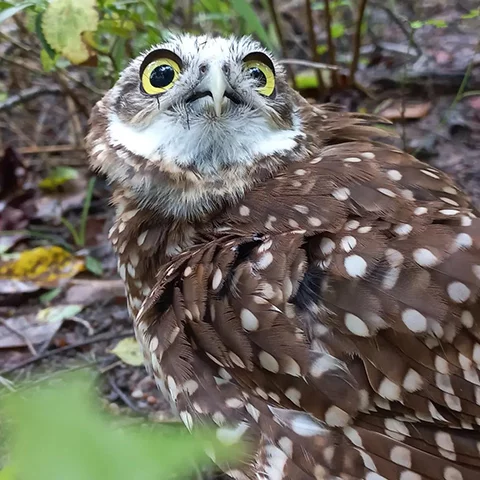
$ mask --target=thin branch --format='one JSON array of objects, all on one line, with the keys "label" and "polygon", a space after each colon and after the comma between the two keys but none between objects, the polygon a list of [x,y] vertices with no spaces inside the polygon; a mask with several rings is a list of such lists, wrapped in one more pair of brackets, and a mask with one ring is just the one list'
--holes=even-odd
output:
[{"label": "thin branch", "polygon": [[342,71],[341,67],[323,63],[321,62],[315,62],[308,60],[296,59],[292,59],[286,58],[279,61],[280,64],[286,64],[299,65],[313,68],[331,70]]},{"label": "thin branch", "polygon": [[74,145],[70,145],[46,145],[36,146],[38,145],[27,147],[20,147],[15,150],[22,155],[26,155],[46,153],[70,152],[75,151],[83,151],[86,149],[83,147]]},{"label": "thin branch", "polygon": [[2,324],[6,329],[10,331],[16,335],[22,340],[24,341],[29,350],[32,355],[36,355],[38,354],[36,350],[28,337],[23,333],[7,323],[5,319],[0,319],[0,324]]},{"label": "thin branch", "polygon": [[53,350],[50,350],[42,354],[29,359],[7,369],[0,371],[0,376],[4,376],[17,370],[38,362],[44,359],[64,353],[73,350],[94,344],[99,342],[108,341],[129,336],[134,333],[130,331],[123,331],[118,333],[114,333],[98,335],[87,340]]},{"label": "thin branch", "polygon": [[[274,0],[268,0],[269,10],[274,23],[275,28],[280,45],[280,52],[282,56],[285,56],[286,52],[282,28],[280,22],[275,6]],[[294,73],[291,67],[287,66],[286,68],[288,76],[292,80],[293,88],[296,88],[296,81]]]},{"label": "thin branch", "polygon": [[135,412],[141,414],[146,417],[147,415],[140,409],[135,405],[128,395],[124,393],[115,381],[115,380],[111,374],[107,374],[107,379],[110,386],[113,391],[123,402],[128,407]]},{"label": "thin branch", "polygon": [[358,63],[360,55],[361,37],[361,33],[364,14],[367,0],[360,0],[360,4],[358,10],[356,24],[356,28],[354,36],[353,57],[350,66],[349,83],[352,84],[354,83],[355,75],[358,67]]},{"label": "thin branch", "polygon": [[64,76],[61,71],[56,71],[53,75],[61,86],[65,94],[69,96],[73,101],[81,113],[83,113],[88,120],[90,114],[90,110],[80,99],[76,93],[72,89],[68,84]]},{"label": "thin branch", "polygon": [[[312,58],[314,62],[319,62],[319,55],[317,49],[317,44],[315,32],[314,27],[313,15],[310,0],[305,0],[306,13],[308,28],[308,35]],[[322,75],[321,71],[317,69],[316,73],[319,91],[325,92],[325,86]]]},{"label": "thin branch", "polygon": [[[325,10],[325,24],[327,35],[327,41],[329,61],[330,65],[336,65],[336,52],[335,45],[333,41],[331,24],[332,24],[331,12],[330,7],[330,0],[324,0]],[[332,70],[332,74],[331,78],[332,82],[332,86],[335,87],[338,83],[336,74]]]},{"label": "thin branch", "polygon": [[50,94],[58,94],[63,92],[58,86],[52,86],[40,87],[38,86],[25,89],[14,95],[12,95],[5,100],[4,102],[0,103],[0,112],[10,110],[16,106],[20,104],[25,103],[40,96]]},{"label": "thin branch", "polygon": [[383,10],[390,18],[400,29],[408,40],[410,44],[414,47],[417,53],[417,57],[418,56],[422,55],[422,51],[418,44],[414,40],[412,31],[407,29],[406,24],[408,24],[407,19],[403,20],[394,12],[389,8],[387,6],[383,1],[378,3],[372,1],[371,5],[375,7]]}]

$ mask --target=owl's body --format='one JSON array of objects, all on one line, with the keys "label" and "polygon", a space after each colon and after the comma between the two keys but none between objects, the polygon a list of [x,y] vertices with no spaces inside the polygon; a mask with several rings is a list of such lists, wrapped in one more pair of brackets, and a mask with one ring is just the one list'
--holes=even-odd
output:
[{"label": "owl's body", "polygon": [[[165,47],[179,55],[196,40],[199,58],[211,56],[210,69],[217,61],[225,76],[223,88],[227,101],[219,100],[214,79],[211,99],[190,85],[186,98],[193,94],[201,106],[175,105],[165,114],[124,100],[144,58],[135,61],[117,87],[95,107],[88,143],[93,165],[106,173],[116,185],[114,200],[118,213],[110,236],[119,257],[119,271],[127,287],[129,307],[147,365],[189,429],[206,423],[216,426],[218,440],[230,446],[242,441],[249,447],[239,462],[221,466],[235,479],[263,479],[472,480],[480,477],[480,320],[478,295],[480,284],[480,225],[466,197],[446,175],[379,141],[384,132],[373,126],[375,119],[308,104],[287,86],[281,69],[270,57],[261,59],[275,73],[276,87],[265,99],[246,99],[248,89],[235,85],[234,64],[261,50],[255,42],[205,38],[181,37]],[[201,63],[184,61],[181,70],[186,78],[193,67],[208,76]]]}]

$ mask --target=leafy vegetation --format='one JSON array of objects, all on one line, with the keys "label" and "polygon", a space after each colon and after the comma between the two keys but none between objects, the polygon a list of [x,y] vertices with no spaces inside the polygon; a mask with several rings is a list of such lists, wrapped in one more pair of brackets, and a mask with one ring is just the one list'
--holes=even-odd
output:
[{"label": "leafy vegetation", "polygon": [[3,425],[8,425],[7,439],[10,445],[10,456],[7,467],[0,471],[0,480],[53,480],[57,479],[80,480],[115,480],[124,479],[151,480],[183,478],[194,470],[195,465],[206,465],[205,445],[212,445],[219,460],[231,454],[215,440],[214,434],[205,430],[189,434],[178,424],[149,426],[136,424],[126,427],[119,427],[114,420],[101,411],[92,388],[92,375],[76,373],[64,376],[39,388],[32,388],[5,396],[0,404],[0,420],[3,412]]}]

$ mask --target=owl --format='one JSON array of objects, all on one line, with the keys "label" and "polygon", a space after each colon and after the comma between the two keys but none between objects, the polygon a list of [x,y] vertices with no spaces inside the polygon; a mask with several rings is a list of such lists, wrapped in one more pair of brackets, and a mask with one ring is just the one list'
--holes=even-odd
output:
[{"label": "owl", "polygon": [[[128,306],[146,366],[188,430],[213,427],[218,443],[243,452],[238,459],[219,464],[223,472],[235,480],[360,480],[478,480],[480,476],[480,223],[468,198],[449,177],[390,144],[380,118],[344,111],[332,105],[311,105],[289,86],[283,66],[253,39],[184,35],[149,49],[130,62],[113,88],[94,106],[87,142],[91,165],[112,182],[116,217],[110,235],[127,293]],[[208,449],[215,462],[216,449]]]}]

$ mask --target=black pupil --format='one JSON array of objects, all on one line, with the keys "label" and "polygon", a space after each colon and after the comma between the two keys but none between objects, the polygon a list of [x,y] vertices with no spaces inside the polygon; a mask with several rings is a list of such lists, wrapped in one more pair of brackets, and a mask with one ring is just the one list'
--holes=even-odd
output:
[{"label": "black pupil", "polygon": [[263,87],[267,84],[267,80],[265,75],[260,68],[256,67],[253,67],[249,69],[250,76],[251,75],[257,82],[259,87]]},{"label": "black pupil", "polygon": [[172,82],[174,78],[175,73],[173,68],[169,65],[160,65],[153,70],[150,75],[150,82],[153,87],[160,88],[168,86]]}]

